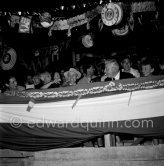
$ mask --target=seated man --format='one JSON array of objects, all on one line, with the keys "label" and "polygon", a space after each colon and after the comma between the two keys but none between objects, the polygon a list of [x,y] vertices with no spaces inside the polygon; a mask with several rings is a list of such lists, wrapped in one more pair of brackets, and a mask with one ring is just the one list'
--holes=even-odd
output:
[{"label": "seated man", "polygon": [[[109,59],[111,60],[107,60],[105,63],[105,75],[101,77],[101,81],[106,81],[117,80],[130,78],[134,78],[134,76],[132,74],[120,71],[120,68],[118,62],[114,59]],[[121,140],[120,136],[118,134],[116,137],[116,143],[117,145],[121,145],[124,143]]]},{"label": "seated man", "polygon": [[109,59],[111,60],[106,60],[105,65],[105,75],[101,77],[101,81],[106,81],[117,80],[130,78],[134,78],[135,77],[131,74],[126,72],[122,72],[120,69],[118,62],[114,59]]}]

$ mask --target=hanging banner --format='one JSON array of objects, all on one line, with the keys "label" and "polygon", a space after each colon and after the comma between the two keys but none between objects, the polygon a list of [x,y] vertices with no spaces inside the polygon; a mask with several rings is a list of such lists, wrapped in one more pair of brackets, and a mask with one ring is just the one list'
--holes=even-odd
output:
[{"label": "hanging banner", "polygon": [[21,17],[19,25],[19,33],[30,33],[30,31],[31,19],[30,18],[22,17]]}]

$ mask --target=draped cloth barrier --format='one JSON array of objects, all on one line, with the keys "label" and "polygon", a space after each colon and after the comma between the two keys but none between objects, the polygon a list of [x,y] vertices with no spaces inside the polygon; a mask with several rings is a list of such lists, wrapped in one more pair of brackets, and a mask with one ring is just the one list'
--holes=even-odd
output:
[{"label": "draped cloth barrier", "polygon": [[[50,99],[42,97],[37,99],[36,100],[32,108],[29,112],[27,110],[29,97],[5,96],[1,95],[0,110],[0,147],[9,149],[27,151],[36,151],[67,147],[71,146],[96,137],[109,133],[126,133],[141,137],[164,137],[164,89],[162,85],[154,88],[153,86],[147,88],[145,83],[145,89],[130,91],[121,91],[116,90],[114,93],[110,92],[104,92],[92,95],[85,95],[77,102],[76,106],[72,109],[72,105],[76,102],[76,97],[64,98],[58,98]],[[148,82],[151,80],[155,83],[163,80],[164,76],[157,76],[150,78],[132,79],[116,81],[116,85],[120,83],[129,85],[134,82],[139,83]],[[97,84],[86,85],[83,87],[92,86],[97,86]],[[100,87],[108,83],[99,83]],[[76,86],[72,88],[76,91],[79,86]],[[13,102],[15,97],[15,103]]]}]

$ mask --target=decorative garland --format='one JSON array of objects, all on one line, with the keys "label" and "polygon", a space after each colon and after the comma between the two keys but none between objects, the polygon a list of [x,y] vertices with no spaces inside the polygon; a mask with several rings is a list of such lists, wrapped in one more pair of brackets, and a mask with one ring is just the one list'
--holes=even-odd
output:
[{"label": "decorative garland", "polygon": [[[97,15],[101,13],[102,10],[105,5],[100,5],[98,6],[92,10],[82,14],[74,17],[72,18],[67,19],[63,19],[57,20],[53,22],[52,26],[49,27],[49,31],[51,32],[53,30],[67,30],[67,29],[75,27],[80,26],[89,22],[94,19]],[[155,11],[156,9],[155,2],[151,1],[147,1],[145,2],[135,2],[130,5],[130,6],[132,13],[144,12],[149,11]],[[19,24],[20,22],[20,17],[22,16],[12,15],[10,18],[10,25],[11,27],[15,27],[15,24]],[[41,25],[39,25],[39,21],[38,23],[33,23],[33,26],[37,28],[41,28]],[[121,18],[118,19],[121,20]],[[126,7],[126,2],[125,5]],[[31,17],[30,18],[31,20]]]},{"label": "decorative garland", "polygon": [[[42,92],[25,92],[27,91],[20,92],[16,92],[15,95],[19,97],[28,97],[37,99],[38,98],[61,98],[77,96],[82,95],[82,96],[94,94],[99,94],[105,92],[122,91],[134,91],[138,90],[151,89],[164,86],[164,79],[160,80],[157,80],[153,81],[153,80],[140,83],[126,83],[128,84],[118,83],[112,82],[112,81],[107,84],[103,86],[98,86],[90,88],[80,89],[74,90],[62,91],[56,92],[58,91]],[[6,94],[9,96],[13,96],[13,94]]]}]

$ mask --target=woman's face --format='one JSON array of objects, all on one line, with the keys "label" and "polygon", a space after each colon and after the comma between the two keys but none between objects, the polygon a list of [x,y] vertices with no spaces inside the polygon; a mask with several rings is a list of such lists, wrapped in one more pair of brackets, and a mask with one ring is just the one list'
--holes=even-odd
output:
[{"label": "woman's face", "polygon": [[55,72],[54,75],[54,80],[59,80],[60,78],[60,74],[57,72]]},{"label": "woman's face", "polygon": [[9,80],[9,86],[10,90],[15,90],[17,87],[17,81],[15,77],[11,77]]},{"label": "woman's face", "polygon": [[70,85],[72,85],[76,84],[77,76],[77,74],[75,73],[69,73],[69,75],[68,76],[70,77],[68,77],[69,81]]}]

